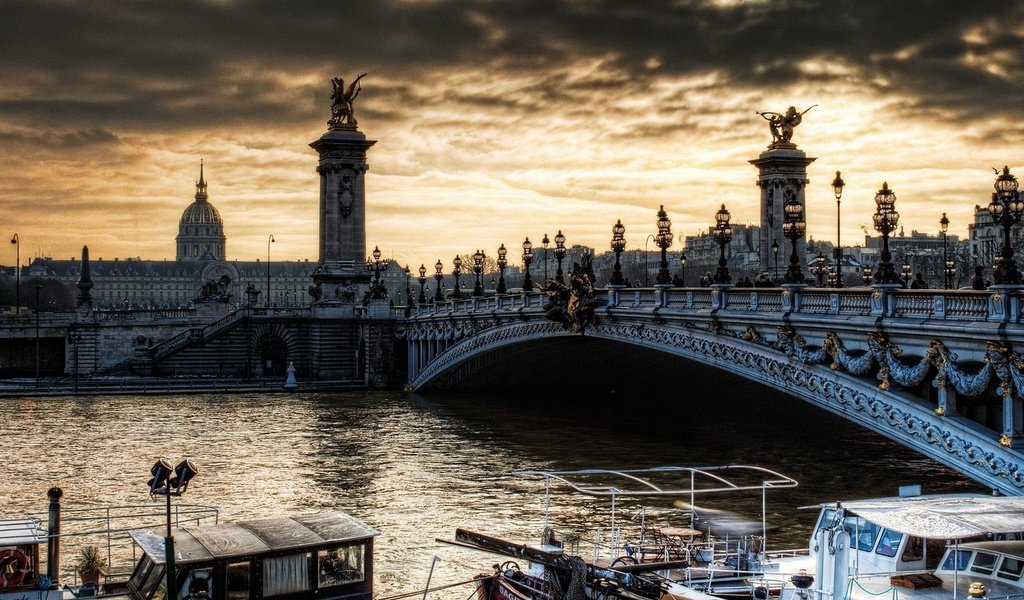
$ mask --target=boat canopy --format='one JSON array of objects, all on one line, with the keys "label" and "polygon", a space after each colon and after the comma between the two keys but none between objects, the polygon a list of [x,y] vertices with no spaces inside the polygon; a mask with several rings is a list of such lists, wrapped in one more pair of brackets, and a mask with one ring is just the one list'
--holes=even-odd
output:
[{"label": "boat canopy", "polygon": [[997,497],[978,495],[932,495],[928,496],[908,497],[841,502],[840,506],[847,511],[888,529],[905,534],[925,538],[956,539],[985,534],[1019,532],[1024,532],[1024,497]]},{"label": "boat canopy", "polygon": [[[175,563],[182,564],[308,548],[324,547],[369,539],[379,535],[377,531],[361,521],[341,511],[325,511],[289,516],[275,517],[204,526],[178,528],[174,533]],[[130,535],[154,563],[163,564],[165,560],[164,537],[150,532],[134,531]]]},{"label": "boat canopy", "polygon": [[563,471],[530,470],[516,471],[512,475],[544,477],[546,482],[553,479],[562,482],[578,492],[592,496],[679,496],[722,492],[797,487],[797,481],[780,473],[756,466],[742,465],[692,467],[667,466],[638,469],[590,469]]},{"label": "boat canopy", "polygon": [[40,521],[36,519],[28,519],[0,520],[0,547],[18,545],[24,545],[41,544],[47,542],[47,532],[40,527]]}]

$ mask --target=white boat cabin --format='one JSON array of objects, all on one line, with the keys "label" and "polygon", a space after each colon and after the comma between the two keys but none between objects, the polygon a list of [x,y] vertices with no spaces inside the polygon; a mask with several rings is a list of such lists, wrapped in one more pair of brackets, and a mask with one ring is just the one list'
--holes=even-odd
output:
[{"label": "white boat cabin", "polygon": [[[373,539],[379,532],[344,512],[330,511],[204,526],[178,528],[174,536],[175,564],[179,597],[183,600],[290,600],[319,599],[371,600],[372,595],[373,567]],[[164,600],[166,586],[164,536],[146,532],[132,532],[132,538],[144,552],[128,583],[127,592],[132,600]]]},{"label": "white boat cabin", "polygon": [[[23,600],[31,591],[31,598],[42,600],[51,594],[47,593],[38,592],[40,586],[46,582],[40,578],[46,577],[39,572],[40,558],[40,546],[47,543],[47,534],[37,519],[0,520],[0,600]],[[51,596],[55,599],[60,599],[61,593],[55,590]]]}]

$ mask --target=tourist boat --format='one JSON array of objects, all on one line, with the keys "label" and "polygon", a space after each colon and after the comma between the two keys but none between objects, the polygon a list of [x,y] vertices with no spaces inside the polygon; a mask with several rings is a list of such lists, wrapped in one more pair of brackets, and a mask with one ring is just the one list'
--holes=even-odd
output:
[{"label": "tourist boat", "polygon": [[[264,598],[295,600],[371,600],[373,588],[373,540],[379,533],[359,519],[340,511],[321,511],[225,523],[181,525],[174,530],[173,579],[181,600],[260,600]],[[61,535],[43,530],[38,519],[0,521],[0,600],[63,600],[86,597],[116,597],[128,600],[163,600],[166,596],[168,560],[163,533],[135,530],[128,532],[138,558],[129,577],[110,576],[98,585],[59,585],[53,571],[58,568]],[[41,571],[40,548],[47,545],[47,575]],[[152,506],[142,508],[152,514]]]},{"label": "tourist boat", "polygon": [[918,487],[907,496],[826,504],[822,506],[809,546],[809,556],[801,560],[782,561],[781,569],[787,581],[781,595],[782,600],[829,600],[895,598],[906,600],[945,598],[985,597],[989,600],[1024,596],[1024,498],[964,494],[920,496]]},{"label": "tourist boat", "polygon": [[[796,486],[796,480],[758,466],[731,465],[693,468],[673,466],[644,469],[590,469],[570,471],[520,471],[514,475],[543,478],[545,494],[545,528],[541,544],[533,546],[512,543],[480,533],[459,529],[453,543],[526,561],[522,568],[516,560],[496,565],[495,572],[479,576],[480,600],[545,600],[563,595],[570,585],[583,586],[590,597],[661,598],[664,594],[695,599],[712,597],[750,598],[759,588],[765,597],[778,594],[782,586],[777,577],[765,577],[776,570],[774,556],[764,550],[767,528],[764,512],[764,496],[768,490]],[[705,511],[695,506],[696,498],[741,491],[759,491],[762,495],[761,535],[714,532],[714,518],[700,519],[701,512],[722,515],[726,511]],[[561,484],[586,496],[611,498],[610,523],[595,525],[593,531],[556,530],[548,521],[553,484]],[[619,505],[624,499],[649,501],[653,499],[684,504],[687,523],[676,526],[654,523],[646,506],[637,511],[639,525],[634,530],[618,516]]]}]

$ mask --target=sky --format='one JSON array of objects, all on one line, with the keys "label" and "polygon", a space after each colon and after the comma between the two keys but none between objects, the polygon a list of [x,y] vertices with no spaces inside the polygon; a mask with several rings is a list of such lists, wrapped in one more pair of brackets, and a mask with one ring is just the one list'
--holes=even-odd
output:
[{"label": "sky", "polygon": [[[368,151],[367,243],[411,268],[481,249],[492,255],[503,242],[518,265],[521,241],[564,232],[568,245],[585,244],[606,251],[617,218],[626,226],[627,248],[644,248],[663,204],[678,238],[706,230],[723,202],[737,223],[758,223],[759,196],[753,160],[773,141],[760,112],[813,107],[792,138],[812,158],[807,193],[808,236],[835,241],[836,203],[830,185],[837,169],[847,184],[841,203],[843,244],[863,240],[883,180],[894,190],[904,229],[936,233],[942,212],[949,213],[950,233],[964,236],[975,205],[989,202],[997,166],[1024,176],[1024,3],[1017,0],[586,0],[144,1],[0,0],[0,198],[0,219],[10,236],[18,232],[23,262],[34,256],[72,258],[87,244],[92,257],[174,258],[178,219],[193,198],[201,158],[212,202],[225,221],[228,260],[264,260],[271,233],[274,260],[317,259],[319,189],[315,152],[308,145],[327,130],[332,77],[367,73],[354,107],[360,130],[378,143]],[[15,247],[7,245],[0,263],[14,264]]]}]

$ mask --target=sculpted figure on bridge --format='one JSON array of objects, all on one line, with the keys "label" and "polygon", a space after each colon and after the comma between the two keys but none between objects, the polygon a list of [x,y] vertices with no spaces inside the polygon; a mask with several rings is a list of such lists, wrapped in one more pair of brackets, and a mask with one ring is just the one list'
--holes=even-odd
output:
[{"label": "sculpted figure on bridge", "polygon": [[773,137],[772,147],[778,144],[790,144],[795,127],[799,125],[802,121],[802,116],[817,105],[813,105],[802,112],[797,112],[794,106],[790,106],[784,114],[768,111],[760,111],[756,113],[767,120]]},{"label": "sculpted figure on bridge", "polygon": [[367,74],[363,72],[349,86],[346,91],[344,80],[338,76],[332,79],[333,90],[331,97],[332,103],[331,112],[332,116],[328,123],[329,127],[346,126],[343,128],[354,128],[357,124],[354,114],[354,107],[353,102],[361,90],[359,82]]},{"label": "sculpted figure on bridge", "polygon": [[581,334],[593,321],[595,307],[601,303],[594,296],[594,275],[589,254],[585,254],[582,259],[582,264],[574,263],[568,285],[551,278],[545,284],[544,289],[548,295],[548,300],[543,306],[546,318],[561,323],[565,328]]}]

